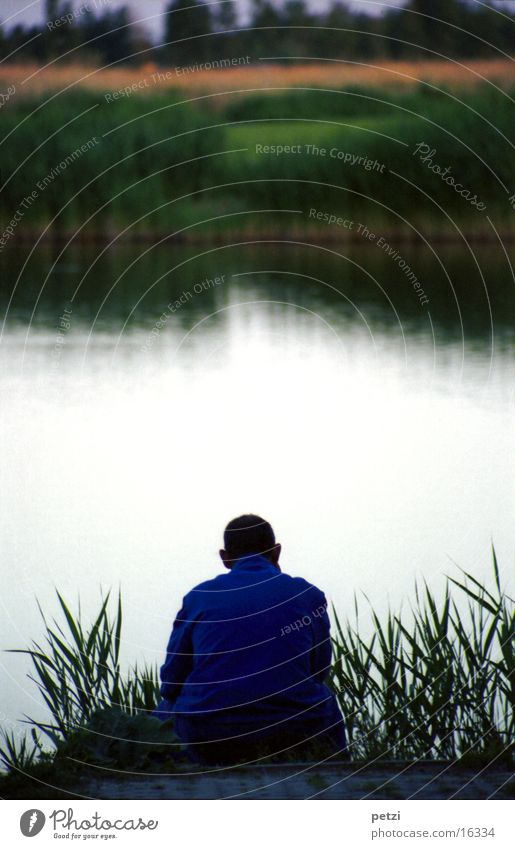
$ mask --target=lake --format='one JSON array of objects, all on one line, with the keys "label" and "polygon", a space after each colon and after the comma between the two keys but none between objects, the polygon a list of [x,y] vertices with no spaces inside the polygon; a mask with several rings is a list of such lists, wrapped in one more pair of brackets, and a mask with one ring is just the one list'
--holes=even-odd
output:
[{"label": "lake", "polygon": [[[241,512],[257,512],[269,519],[283,545],[282,568],[319,584],[342,616],[352,613],[354,591],[364,591],[380,610],[408,601],[416,579],[424,578],[438,594],[446,574],[459,578],[459,565],[479,578],[491,579],[491,541],[495,543],[505,581],[513,587],[514,403],[515,374],[512,271],[501,246],[397,244],[395,259],[376,243],[317,246],[278,242],[208,246],[165,244],[74,247],[46,244],[33,253],[22,270],[29,248],[7,258],[3,294],[4,307],[21,270],[2,337],[1,485],[2,616],[0,648],[23,647],[43,633],[35,598],[47,613],[56,613],[55,586],[74,604],[80,595],[84,613],[97,610],[101,590],[122,588],[125,609],[124,658],[161,662],[173,617],[189,587],[221,570],[217,555],[225,522]],[[26,713],[41,716],[43,709],[22,657],[3,654],[0,720],[4,725]],[[410,269],[429,300],[424,305],[406,269]]]}]

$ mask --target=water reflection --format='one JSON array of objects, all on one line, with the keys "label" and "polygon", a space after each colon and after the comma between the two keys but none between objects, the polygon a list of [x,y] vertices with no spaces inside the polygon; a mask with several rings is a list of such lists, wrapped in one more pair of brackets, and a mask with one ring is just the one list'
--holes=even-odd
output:
[{"label": "water reflection", "polygon": [[[251,279],[263,299],[277,299],[279,284],[281,299],[313,309],[326,309],[345,319],[360,309],[370,322],[390,328],[397,317],[413,332],[429,328],[427,312],[443,337],[460,335],[462,323],[465,337],[490,345],[493,321],[497,334],[514,332],[510,305],[514,279],[503,250],[491,247],[469,250],[454,246],[433,247],[399,244],[395,249],[414,274],[430,301],[423,307],[410,279],[391,258],[376,246],[318,246],[284,242],[260,244],[222,245],[212,248],[174,245],[68,249],[47,244],[34,253],[22,272],[9,311],[10,320],[33,318],[35,326],[54,326],[62,305],[72,298],[76,317],[88,323],[95,319],[99,327],[139,326],[154,320],[186,290],[194,294],[176,310],[174,320],[184,328],[229,301],[237,279],[244,288]],[[5,304],[25,259],[11,254],[7,259],[1,296]],[[202,281],[223,275],[230,283],[193,292]]]},{"label": "water reflection", "polygon": [[[407,246],[403,248],[431,300],[426,310],[378,251],[352,251],[351,262],[313,248],[271,245],[252,249],[217,250],[192,258],[192,248],[150,250],[143,260],[134,248],[106,252],[76,289],[98,252],[73,252],[52,271],[28,325],[42,282],[53,261],[50,248],[38,255],[39,268],[28,265],[12,303],[2,344],[2,546],[4,598],[10,599],[0,637],[2,647],[23,645],[39,631],[34,595],[51,607],[54,586],[93,605],[101,587],[122,585],[127,611],[125,657],[159,659],[175,611],[189,586],[216,571],[221,528],[233,514],[253,510],[270,517],[284,546],[284,568],[320,583],[341,612],[349,610],[353,590],[363,588],[379,606],[404,598],[419,574],[437,588],[455,560],[481,578],[489,573],[489,544],[493,536],[507,575],[515,538],[511,516],[513,485],[513,326],[505,306],[512,281],[486,250],[478,255],[489,295],[468,254],[444,253],[456,297],[438,263]],[[19,690],[20,665],[10,657],[6,662],[14,681],[6,696],[8,714],[31,700]],[[203,281],[223,276],[223,281],[194,290]],[[59,324],[69,308],[69,326]]]}]

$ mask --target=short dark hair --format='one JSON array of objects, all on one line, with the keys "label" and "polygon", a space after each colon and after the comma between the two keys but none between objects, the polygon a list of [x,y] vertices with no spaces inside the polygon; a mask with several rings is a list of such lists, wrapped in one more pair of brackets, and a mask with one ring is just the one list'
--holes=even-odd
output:
[{"label": "short dark hair", "polygon": [[260,554],[266,557],[275,545],[275,536],[271,525],[261,517],[253,514],[244,514],[230,521],[224,530],[224,546],[230,560],[236,560],[254,554]]}]

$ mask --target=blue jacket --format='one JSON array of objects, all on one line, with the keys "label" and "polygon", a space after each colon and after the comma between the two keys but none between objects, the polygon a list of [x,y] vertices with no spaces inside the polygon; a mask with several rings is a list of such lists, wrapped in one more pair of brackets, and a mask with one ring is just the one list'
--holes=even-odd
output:
[{"label": "blue jacket", "polygon": [[325,597],[322,592],[305,580],[282,573],[260,554],[236,561],[231,570],[199,585],[186,595],[173,627],[167,650],[166,660],[161,669],[161,693],[168,709],[175,714],[215,719],[212,712],[229,720],[237,717],[249,727],[261,727],[290,718],[327,725],[341,721],[335,698],[325,683],[331,660],[330,628]]}]

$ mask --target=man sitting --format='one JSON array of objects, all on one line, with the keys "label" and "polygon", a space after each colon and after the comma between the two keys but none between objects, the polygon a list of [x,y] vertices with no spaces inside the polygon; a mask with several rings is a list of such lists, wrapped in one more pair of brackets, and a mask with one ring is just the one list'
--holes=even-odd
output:
[{"label": "man sitting", "polygon": [[174,623],[161,673],[161,701],[153,715],[163,720],[173,718],[176,733],[198,759],[210,762],[232,762],[268,752],[298,757],[301,749],[346,754],[346,744],[343,720],[334,695],[324,682],[330,669],[331,655],[330,628],[325,597],[321,591],[304,579],[282,574],[279,564],[281,549],[268,522],[255,515],[243,515],[227,524],[224,534],[224,547],[219,553],[228,572],[200,584],[187,594]]}]

